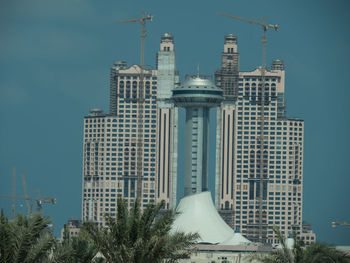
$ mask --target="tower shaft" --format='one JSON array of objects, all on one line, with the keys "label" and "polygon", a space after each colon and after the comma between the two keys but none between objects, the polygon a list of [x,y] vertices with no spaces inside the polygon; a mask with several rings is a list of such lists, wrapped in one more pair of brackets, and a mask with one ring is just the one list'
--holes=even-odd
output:
[{"label": "tower shaft", "polygon": [[191,107],[186,109],[186,138],[185,161],[185,196],[195,193],[199,193],[208,190],[208,155],[209,133],[209,108],[202,107],[196,108]]}]

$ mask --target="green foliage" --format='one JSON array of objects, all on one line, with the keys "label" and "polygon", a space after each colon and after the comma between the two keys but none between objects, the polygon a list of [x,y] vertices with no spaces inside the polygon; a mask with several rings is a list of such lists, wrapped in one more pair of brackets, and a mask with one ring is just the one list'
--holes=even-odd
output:
[{"label": "green foliage", "polygon": [[277,236],[279,240],[281,245],[281,249],[277,249],[272,252],[266,256],[252,256],[251,262],[274,263],[272,262],[281,263],[350,263],[350,257],[344,253],[326,244],[320,243],[315,243],[308,246],[305,246],[303,242],[295,235],[293,235],[294,243],[293,248],[289,249],[286,244],[286,240],[283,236],[278,228],[274,228],[274,231]]},{"label": "green foliage", "polygon": [[[163,203],[155,205],[151,204],[142,212],[138,201],[129,211],[125,201],[118,199],[118,211],[116,219],[107,217],[108,229],[99,229],[94,223],[86,223],[78,235],[71,238],[66,226],[62,240],[55,239],[47,227],[50,222],[48,218],[44,217],[37,213],[27,217],[18,214],[14,221],[9,221],[2,211],[0,215],[0,263],[94,263],[135,262],[139,263],[150,262],[175,262],[189,254],[191,248],[199,237],[197,234],[190,234],[178,233],[170,234],[171,226],[174,220],[175,213],[171,210],[160,214]],[[102,257],[97,257],[98,252],[102,254]]]},{"label": "green foliage", "polygon": [[199,237],[198,234],[190,234],[178,233],[170,234],[171,226],[174,220],[175,214],[173,211],[167,211],[162,214],[159,213],[164,203],[155,204],[149,204],[146,209],[142,212],[138,201],[137,200],[129,212],[127,204],[124,200],[119,199],[117,203],[117,219],[107,217],[107,222],[108,228],[104,229],[100,229],[93,223],[88,223],[84,224],[83,229],[90,237],[94,243],[109,263],[121,263],[125,262],[129,263],[133,262],[137,263],[152,262],[174,262],[190,253],[190,249]]},{"label": "green foliage", "polygon": [[61,242],[57,242],[54,246],[53,252],[50,258],[49,263],[88,263],[97,262],[93,260],[98,251],[97,249],[88,237],[84,233],[80,232],[77,236],[71,237],[68,230],[66,224],[64,227],[63,239]]},{"label": "green foliage", "polygon": [[52,247],[55,241],[53,235],[46,229],[50,221],[48,218],[44,217],[37,213],[33,214],[29,217],[18,215],[14,220],[9,222],[3,211],[1,211],[0,220],[0,263],[25,263],[44,262],[47,258]]}]

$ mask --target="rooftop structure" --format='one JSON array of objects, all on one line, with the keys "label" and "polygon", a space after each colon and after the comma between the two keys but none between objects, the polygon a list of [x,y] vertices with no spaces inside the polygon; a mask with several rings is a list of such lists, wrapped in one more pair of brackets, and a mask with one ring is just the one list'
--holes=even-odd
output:
[{"label": "rooftop structure", "polygon": [[235,101],[237,97],[238,93],[238,85],[239,63],[239,54],[237,48],[237,37],[232,34],[225,35],[224,45],[224,49],[221,56],[221,68],[215,72],[215,83],[217,86],[222,88],[223,92],[224,99],[228,101]]}]

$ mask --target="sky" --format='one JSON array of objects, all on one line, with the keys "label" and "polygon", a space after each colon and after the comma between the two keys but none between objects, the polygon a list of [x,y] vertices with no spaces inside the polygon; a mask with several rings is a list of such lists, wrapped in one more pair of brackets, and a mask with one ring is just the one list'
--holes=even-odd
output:
[{"label": "sky", "polygon": [[[195,74],[199,63],[201,74],[213,74],[220,66],[224,35],[231,33],[238,37],[238,50],[240,54],[240,71],[250,71],[261,65],[261,27],[217,15],[216,11],[259,21],[265,16],[268,23],[280,25],[279,32],[269,31],[267,35],[267,65],[274,59],[283,59],[286,70],[286,89],[287,115],[305,120],[303,219],[311,223],[319,241],[340,245],[350,245],[350,227],[331,227],[331,221],[350,222],[350,175],[349,171],[350,125],[350,92],[348,79],[350,66],[350,4],[347,0],[323,1],[249,0],[183,1],[151,0],[147,1],[39,0],[0,0],[0,194],[11,195],[11,176],[13,164],[17,167],[16,195],[24,195],[19,172],[23,171],[26,178],[29,196],[36,196],[39,189],[42,197],[53,197],[57,199],[57,205],[43,204],[43,213],[52,218],[56,236],[69,218],[81,218],[82,145],[83,119],[90,108],[98,107],[108,112],[109,92],[109,70],[115,61],[124,60],[130,65],[139,62],[140,50],[140,25],[136,23],[118,24],[116,21],[140,17],[143,10],[154,16],[154,20],[147,24],[147,35],[145,51],[145,63],[154,67],[161,35],[166,32],[174,34],[177,66],[182,79],[185,74]],[[0,198],[0,206],[10,217],[11,211],[11,199]],[[21,200],[16,200],[16,212],[26,213],[25,203]],[[210,168],[212,174],[214,161],[212,157]]]}]

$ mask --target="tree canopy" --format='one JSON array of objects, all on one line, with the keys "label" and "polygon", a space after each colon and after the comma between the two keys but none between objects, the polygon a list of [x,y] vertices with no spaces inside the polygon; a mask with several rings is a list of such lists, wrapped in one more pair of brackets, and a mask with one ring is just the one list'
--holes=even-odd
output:
[{"label": "tree canopy", "polygon": [[107,224],[106,228],[99,228],[94,222],[86,222],[77,236],[71,237],[68,231],[64,231],[63,240],[56,239],[49,229],[50,219],[37,213],[26,216],[18,214],[14,220],[9,221],[2,211],[0,217],[0,263],[92,263],[106,262],[110,263],[155,262],[175,262],[179,259],[187,256],[198,238],[198,234],[187,234],[180,232],[171,233],[171,226],[174,220],[175,212],[170,210],[161,212],[164,203],[150,204],[142,211],[138,200],[129,211],[126,201],[120,199],[117,203],[117,218],[107,217]]},{"label": "tree canopy", "polygon": [[341,251],[337,250],[336,248],[323,243],[314,243],[305,247],[303,241],[298,238],[294,233],[293,237],[294,243],[292,249],[287,246],[285,237],[281,233],[279,229],[276,227],[273,229],[279,240],[281,245],[281,248],[275,250],[269,254],[265,256],[253,256],[251,260],[252,262],[256,261],[264,263],[350,263],[350,256]]},{"label": "tree canopy", "polygon": [[117,218],[107,217],[107,228],[101,229],[93,223],[86,223],[83,227],[83,231],[87,232],[100,252],[101,252],[108,262],[116,262],[120,263],[129,262],[141,263],[148,262],[174,262],[181,258],[186,257],[190,252],[191,248],[199,237],[198,234],[187,234],[180,232],[171,233],[171,226],[174,221],[175,215],[175,211],[169,210],[160,213],[164,203],[154,204],[150,204],[142,211],[138,200],[129,211],[126,201],[119,199],[117,203]]}]

